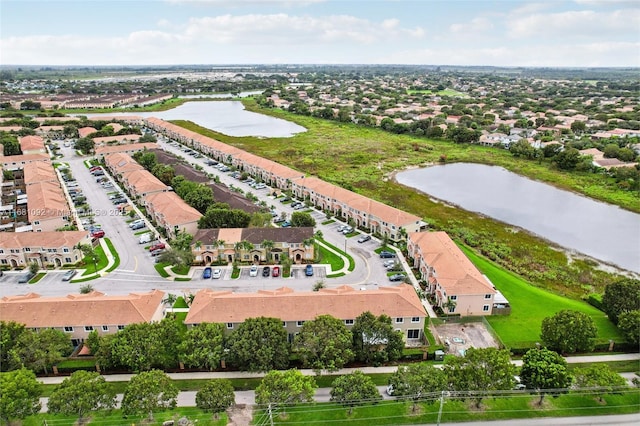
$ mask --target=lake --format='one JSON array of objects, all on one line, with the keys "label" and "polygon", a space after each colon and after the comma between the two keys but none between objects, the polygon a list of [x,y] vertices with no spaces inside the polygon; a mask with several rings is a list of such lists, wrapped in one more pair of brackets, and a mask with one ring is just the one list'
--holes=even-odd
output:
[{"label": "lake", "polygon": [[517,226],[568,249],[583,253],[596,259],[613,264],[630,271],[640,272],[640,215],[557,188],[550,185],[528,179],[499,167],[465,163],[455,163],[399,172],[395,179],[400,183],[467,210],[477,212],[509,224]]},{"label": "lake", "polygon": [[260,137],[291,137],[298,133],[305,132],[305,128],[294,123],[281,119],[245,110],[244,105],[239,101],[199,101],[197,102],[187,102],[175,108],[165,111],[153,112],[86,114],[90,117],[98,117],[102,115],[114,116],[133,115],[145,117],[155,117],[165,120],[189,120],[201,126],[230,136],[239,137],[251,136]]}]

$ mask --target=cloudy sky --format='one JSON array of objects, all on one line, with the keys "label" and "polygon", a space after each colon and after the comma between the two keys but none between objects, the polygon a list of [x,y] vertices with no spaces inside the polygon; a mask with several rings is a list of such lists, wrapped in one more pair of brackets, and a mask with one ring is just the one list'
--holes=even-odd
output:
[{"label": "cloudy sky", "polygon": [[518,66],[640,66],[640,3],[636,0],[557,0],[537,2],[512,0],[171,0],[0,0],[0,65],[137,65],[295,63],[350,64],[428,64]]}]

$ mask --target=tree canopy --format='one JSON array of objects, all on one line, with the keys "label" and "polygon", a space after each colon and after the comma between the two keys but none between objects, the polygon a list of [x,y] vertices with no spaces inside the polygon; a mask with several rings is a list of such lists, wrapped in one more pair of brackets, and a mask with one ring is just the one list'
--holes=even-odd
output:
[{"label": "tree canopy", "polygon": [[543,348],[534,348],[526,352],[522,359],[522,365],[520,373],[521,383],[525,385],[528,389],[532,389],[541,393],[540,403],[542,403],[545,390],[561,389],[568,388],[571,384],[572,378],[567,369],[567,364],[565,359],[556,352]]},{"label": "tree canopy", "polygon": [[73,415],[78,416],[81,421],[86,414],[92,411],[103,409],[110,409],[115,407],[115,392],[112,391],[111,387],[99,373],[80,370],[73,373],[54,389],[48,400],[48,412],[56,414]]},{"label": "tree canopy", "polygon": [[224,334],[224,325],[217,323],[201,323],[194,327],[188,329],[182,341],[178,347],[179,358],[183,361],[185,365],[198,368],[204,368],[211,370],[217,368],[224,355],[224,348],[223,344]]},{"label": "tree canopy", "polygon": [[153,419],[153,412],[160,409],[173,408],[177,405],[177,396],[179,391],[167,374],[159,370],[151,370],[139,374],[132,377],[127,386],[124,392],[121,407],[124,415],[141,414],[148,414],[150,419]]},{"label": "tree canopy", "polygon": [[10,372],[0,373],[0,418],[8,423],[13,420],[18,419],[23,419],[33,414],[37,414],[40,410],[41,406],[39,399],[41,391],[41,386],[33,372],[25,368],[21,368]]},{"label": "tree canopy", "polygon": [[204,215],[198,220],[198,229],[223,228],[247,228],[251,220],[251,215],[243,210],[237,209],[221,209],[211,205],[206,211]]},{"label": "tree canopy", "polygon": [[574,384],[580,388],[598,388],[598,396],[600,401],[603,401],[603,395],[627,387],[626,379],[616,372],[612,370],[609,366],[604,363],[597,363],[585,368],[576,368],[574,371]]},{"label": "tree canopy", "polygon": [[401,332],[394,330],[392,325],[391,318],[384,314],[378,317],[367,311],[357,317],[351,330],[353,337],[355,355],[357,360],[370,364],[379,365],[385,362],[393,361],[399,359],[402,354],[404,343]]},{"label": "tree canopy", "polygon": [[282,325],[282,320],[275,318],[260,317],[246,319],[229,337],[228,347],[230,351],[230,356],[240,369],[251,371],[266,371],[286,368],[289,363],[289,348],[287,332]]},{"label": "tree canopy", "polygon": [[298,370],[293,369],[285,371],[269,371],[255,390],[256,403],[261,405],[276,404],[280,404],[289,405],[304,402],[312,402],[316,387],[315,379],[311,376],[305,376]]},{"label": "tree canopy", "polygon": [[570,310],[563,310],[550,317],[544,318],[542,322],[541,337],[545,345],[552,350],[556,350],[562,353],[573,353],[583,351],[588,351],[593,349],[593,340],[597,334],[597,329],[592,318],[586,314],[582,312]]},{"label": "tree canopy", "polygon": [[217,417],[218,413],[222,412],[235,404],[235,397],[233,385],[230,380],[222,379],[215,379],[207,382],[202,386],[196,394],[196,406],[205,411],[213,413]]},{"label": "tree canopy", "polygon": [[[447,388],[447,380],[442,369],[438,369],[431,365],[422,363],[412,364],[406,366],[400,366],[397,371],[393,374],[389,380],[389,385],[393,387],[393,396],[406,396],[411,398],[414,402],[413,411],[417,408],[417,402],[422,399],[428,394],[442,391]],[[426,401],[433,401],[428,399]]]},{"label": "tree canopy", "polygon": [[603,308],[605,312],[614,324],[618,324],[619,317],[622,313],[636,310],[640,310],[640,280],[628,278],[624,278],[606,286],[602,300]]},{"label": "tree canopy", "polygon": [[315,227],[316,223],[312,216],[306,212],[294,211],[291,215],[291,227]]},{"label": "tree canopy", "polygon": [[321,315],[315,319],[304,323],[300,332],[295,338],[293,347],[295,352],[298,353],[305,367],[310,367],[317,371],[325,369],[331,371],[335,371],[343,367],[354,358],[352,335],[345,325],[343,321],[328,315]]},{"label": "tree canopy", "polygon": [[367,376],[358,369],[350,374],[341,376],[334,380],[330,394],[331,394],[330,400],[350,407],[350,414],[354,405],[368,404],[383,399],[371,377]]}]

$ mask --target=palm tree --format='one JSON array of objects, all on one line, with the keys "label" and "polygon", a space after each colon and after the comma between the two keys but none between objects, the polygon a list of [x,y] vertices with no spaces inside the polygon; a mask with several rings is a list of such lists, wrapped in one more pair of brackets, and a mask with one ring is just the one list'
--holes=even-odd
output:
[{"label": "palm tree", "polygon": [[450,299],[450,297],[447,297],[447,301],[446,302],[442,304],[442,308],[445,309],[446,309],[446,313],[452,312],[456,308],[457,304],[456,302]]},{"label": "palm tree", "polygon": [[213,246],[216,247],[217,251],[218,261],[221,261],[221,255],[222,253],[221,246],[223,250],[224,248],[225,242],[224,240],[214,240],[212,243]]},{"label": "palm tree", "polygon": [[94,272],[98,273],[97,272],[97,254],[94,249],[90,244],[86,244],[78,243],[79,244],[75,247],[78,249],[82,252],[85,257],[90,257],[93,262],[94,266]]},{"label": "palm tree", "polygon": [[265,249],[266,259],[269,263],[270,259],[271,255],[271,251],[274,247],[274,241],[270,240],[263,240],[261,244],[261,246]]}]

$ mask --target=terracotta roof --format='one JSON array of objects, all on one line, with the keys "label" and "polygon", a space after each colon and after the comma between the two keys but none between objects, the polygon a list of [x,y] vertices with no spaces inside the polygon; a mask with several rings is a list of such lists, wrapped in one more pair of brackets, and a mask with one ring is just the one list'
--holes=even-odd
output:
[{"label": "terracotta roof", "polygon": [[105,155],[113,153],[124,152],[132,152],[141,151],[147,149],[152,149],[157,148],[156,143],[133,143],[131,144],[115,145],[96,147],[95,149],[96,155]]},{"label": "terracotta roof", "polygon": [[43,161],[50,162],[50,155],[43,153],[32,153],[34,154],[29,154],[6,156],[0,156],[1,162],[2,160],[2,165],[10,165],[13,163],[19,164],[18,163],[37,161]]},{"label": "terracotta roof", "polygon": [[50,182],[37,182],[26,187],[27,198],[28,202],[28,220],[31,222],[48,218],[55,217],[69,216],[69,210],[63,191],[59,184]]},{"label": "terracotta roof", "polygon": [[58,178],[53,167],[52,167],[51,163],[45,162],[34,162],[25,164],[24,169],[24,177],[25,185],[29,185],[34,183],[43,182],[50,182],[59,183]]},{"label": "terracotta roof", "polygon": [[156,216],[161,216],[165,224],[173,226],[189,223],[199,220],[202,215],[199,211],[189,205],[184,201],[174,192],[163,192],[151,194],[146,197],[146,204],[152,206],[153,211]]},{"label": "terracotta roof", "polygon": [[20,147],[23,152],[33,150],[43,150],[45,149],[44,145],[44,141],[42,137],[38,136],[33,136],[29,135],[31,136],[27,136],[19,138]]},{"label": "terracotta roof", "polygon": [[10,248],[39,247],[52,248],[68,247],[71,248],[89,236],[89,231],[52,231],[48,232],[0,232],[0,247],[5,249]]},{"label": "terracotta roof", "polygon": [[138,163],[129,155],[125,153],[113,153],[105,156],[105,164],[112,169],[114,173],[120,174],[136,170],[144,170],[144,168]]},{"label": "terracotta roof", "polygon": [[134,188],[136,193],[141,194],[156,191],[166,190],[169,187],[148,171],[143,169],[141,170],[135,170],[123,173],[123,177],[129,187]]},{"label": "terracotta roof", "polygon": [[396,287],[380,287],[376,290],[356,290],[348,286],[331,289],[322,289],[316,292],[295,292],[291,289],[284,287],[274,291],[259,291],[255,293],[236,293],[204,289],[197,293],[185,320],[186,324],[196,324],[204,322],[233,323],[241,323],[248,319],[262,316],[278,318],[284,321],[300,321],[311,320],[326,313],[340,319],[354,319],[364,312],[369,311],[375,315],[385,314],[391,317],[425,317],[426,313],[413,287],[409,285],[403,284]]},{"label": "terracotta roof", "polygon": [[133,142],[137,142],[141,136],[137,134],[128,134],[126,135],[116,135],[103,137],[99,137],[93,138],[94,142],[98,144],[110,142],[126,143]]},{"label": "terracotta roof", "polygon": [[96,129],[92,127],[84,127],[78,129],[79,137],[82,138],[86,137],[91,134],[97,132],[97,129]]},{"label": "terracotta roof", "polygon": [[111,296],[95,291],[88,294],[75,294],[64,297],[42,297],[34,292],[24,295],[3,297],[0,301],[0,319],[6,321],[14,321],[24,324],[28,327],[57,327],[87,325],[126,325],[134,323],[150,322],[159,307],[164,296],[164,292],[157,290],[146,293],[132,293],[128,295]]},{"label": "terracotta roof", "polygon": [[305,240],[313,237],[313,227],[294,227],[284,228],[269,227],[265,228],[247,228],[199,229],[193,237],[193,242],[199,241],[206,245],[210,245],[214,241],[225,241],[226,244],[232,244],[242,241],[247,241],[253,244],[260,244],[265,240],[270,240],[276,242],[281,242],[300,243]]},{"label": "terracotta roof", "polygon": [[496,292],[492,285],[488,283],[482,274],[471,262],[451,239],[446,232],[439,231],[437,232],[421,232],[409,233],[408,237],[411,242],[418,246],[425,263],[435,269],[436,277],[439,284],[444,287],[447,293],[453,295],[487,294]]}]

